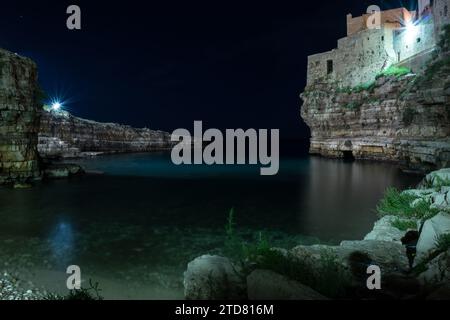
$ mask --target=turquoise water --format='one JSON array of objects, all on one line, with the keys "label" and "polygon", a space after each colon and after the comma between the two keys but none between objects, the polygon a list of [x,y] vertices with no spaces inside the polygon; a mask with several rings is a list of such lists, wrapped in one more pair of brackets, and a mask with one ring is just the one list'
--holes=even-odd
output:
[{"label": "turquoise water", "polygon": [[376,217],[374,209],[387,186],[402,188],[416,185],[421,177],[402,173],[393,165],[368,162],[348,162],[305,156],[286,157],[282,159],[279,175],[271,177],[259,176],[259,166],[174,166],[168,153],[114,155],[76,161],[89,170],[102,171],[104,175],[88,175],[68,180],[58,180],[43,182],[28,190],[0,189],[0,270],[13,271],[41,286],[64,293],[67,266],[75,264],[81,266],[83,279],[98,280],[106,298],[130,298],[147,299],[182,298],[182,274],[190,260],[203,253],[220,253],[225,237],[224,226],[230,209],[234,207],[238,233],[245,239],[250,240],[261,231],[265,232],[276,246],[291,247],[301,243],[309,244],[319,242],[336,243],[345,239],[359,239],[369,232]]}]

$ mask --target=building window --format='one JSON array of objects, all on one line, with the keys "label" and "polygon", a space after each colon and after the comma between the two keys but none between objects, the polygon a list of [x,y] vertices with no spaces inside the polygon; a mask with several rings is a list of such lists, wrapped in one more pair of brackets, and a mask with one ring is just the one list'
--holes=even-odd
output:
[{"label": "building window", "polygon": [[420,43],[421,42],[421,38],[419,38],[421,37],[417,38],[417,43]]},{"label": "building window", "polygon": [[327,74],[329,74],[333,73],[333,60],[328,60],[327,63]]},{"label": "building window", "polygon": [[447,16],[448,14],[448,6],[446,6],[448,5],[444,6],[444,15]]},{"label": "building window", "polygon": [[381,40],[384,41],[384,36],[383,37],[382,35]]}]

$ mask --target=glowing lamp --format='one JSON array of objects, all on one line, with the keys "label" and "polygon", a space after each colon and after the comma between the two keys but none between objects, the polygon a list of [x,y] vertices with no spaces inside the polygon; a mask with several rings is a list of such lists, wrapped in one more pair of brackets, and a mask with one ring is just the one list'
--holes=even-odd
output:
[{"label": "glowing lamp", "polygon": [[56,102],[52,104],[52,110],[56,111],[60,110],[62,106],[61,103],[57,102]]},{"label": "glowing lamp", "polygon": [[405,37],[405,41],[408,43],[412,43],[416,38],[419,32],[418,27],[412,21],[408,21],[405,26],[405,30],[406,34]]}]

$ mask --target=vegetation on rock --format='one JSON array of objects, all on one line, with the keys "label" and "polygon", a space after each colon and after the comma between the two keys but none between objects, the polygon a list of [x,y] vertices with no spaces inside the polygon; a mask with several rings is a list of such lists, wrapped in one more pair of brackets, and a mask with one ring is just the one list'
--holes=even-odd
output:
[{"label": "vegetation on rock", "polygon": [[420,220],[424,219],[428,219],[439,213],[439,210],[434,208],[430,208],[431,204],[429,200],[421,199],[411,194],[399,191],[395,188],[388,188],[385,192],[384,198],[380,202],[377,207],[380,218],[386,215],[393,215],[400,218]]}]

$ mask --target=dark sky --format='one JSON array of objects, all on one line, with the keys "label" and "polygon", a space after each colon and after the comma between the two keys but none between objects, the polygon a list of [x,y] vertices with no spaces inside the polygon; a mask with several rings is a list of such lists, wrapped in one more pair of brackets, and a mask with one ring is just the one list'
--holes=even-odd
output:
[{"label": "dark sky", "polygon": [[[282,137],[307,137],[310,133],[300,117],[300,94],[305,85],[307,55],[333,49],[338,39],[346,34],[346,13],[362,14],[370,4],[379,4],[383,9],[403,6],[399,1],[332,0],[283,2],[241,1],[97,1],[25,1],[2,1],[0,8],[0,47],[29,57],[36,61],[39,67],[41,85],[50,96],[60,96],[66,103],[66,108],[75,115],[100,121],[110,121],[171,131],[177,128],[192,128],[193,120],[204,120],[204,127],[225,128],[280,128]],[[66,7],[71,4],[78,4],[82,11],[82,31],[69,31],[66,27]],[[416,6],[406,2],[404,7]]]}]

